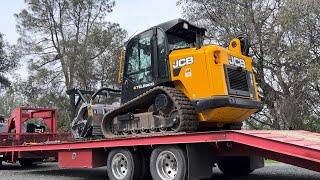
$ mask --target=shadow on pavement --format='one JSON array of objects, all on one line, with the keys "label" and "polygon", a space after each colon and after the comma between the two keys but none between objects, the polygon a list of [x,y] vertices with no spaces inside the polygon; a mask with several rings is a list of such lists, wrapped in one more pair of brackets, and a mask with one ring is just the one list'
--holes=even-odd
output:
[{"label": "shadow on pavement", "polygon": [[[57,179],[64,177],[70,177],[71,179],[88,180],[93,180],[91,179],[100,180],[106,180],[107,178],[106,171],[106,167],[99,168],[93,169],[58,169],[57,164],[41,164],[34,167],[25,168],[18,165],[7,165],[0,167],[0,170],[21,171],[21,173],[25,174],[42,175],[47,176],[51,176]],[[310,179],[310,176],[299,175],[299,176],[284,174],[280,174],[276,172],[261,171],[248,176],[238,177],[225,177],[220,171],[216,170],[210,180],[293,180]],[[314,177],[317,179],[318,176]]]}]

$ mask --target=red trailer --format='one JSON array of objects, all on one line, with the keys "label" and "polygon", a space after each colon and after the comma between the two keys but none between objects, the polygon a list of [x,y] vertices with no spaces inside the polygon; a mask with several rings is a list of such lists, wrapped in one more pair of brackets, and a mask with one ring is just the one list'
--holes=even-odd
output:
[{"label": "red trailer", "polygon": [[[154,134],[153,136],[137,135],[135,137],[125,138],[88,140],[82,141],[72,139],[69,134],[44,133],[40,134],[30,133],[13,133],[1,134],[1,140],[0,153],[1,161],[14,162],[24,160],[41,160],[50,157],[58,158],[59,168],[91,168],[107,166],[107,173],[110,179],[132,179],[158,177],[161,179],[198,179],[210,177],[212,173],[212,168],[217,165],[224,174],[231,175],[245,175],[250,173],[255,169],[263,167],[263,158],[267,158],[301,167],[315,171],[320,172],[320,134],[303,131],[263,131],[240,130],[236,131],[224,131],[170,134]],[[45,109],[33,109],[32,111],[45,111]],[[15,117],[17,122],[23,115]],[[20,108],[22,112],[28,108]]]},{"label": "red trailer", "polygon": [[[0,145],[5,146],[27,145],[36,144],[39,142],[45,142],[51,139],[56,139],[57,133],[57,113],[55,109],[49,108],[39,108],[21,107],[17,107],[11,112],[10,116],[6,121],[6,127],[4,133],[0,134],[1,141]],[[3,160],[4,158],[7,162],[16,163],[17,161],[23,166],[28,166],[33,165],[35,162],[44,160],[49,154],[51,157],[52,152],[48,152],[47,156],[46,153],[34,152],[12,151],[14,152],[7,152],[1,156]]]}]

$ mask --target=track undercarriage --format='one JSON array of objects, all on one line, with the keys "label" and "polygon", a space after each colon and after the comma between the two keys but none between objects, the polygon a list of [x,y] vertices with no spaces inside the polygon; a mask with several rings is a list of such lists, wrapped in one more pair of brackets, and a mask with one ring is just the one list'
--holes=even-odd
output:
[{"label": "track undercarriage", "polygon": [[176,89],[168,87],[156,87],[124,104],[118,108],[106,113],[102,121],[102,129],[103,135],[107,138],[118,136],[123,136],[131,134],[137,134],[141,133],[144,134],[160,132],[189,132],[197,130],[198,126],[197,114],[189,99],[180,91]]}]

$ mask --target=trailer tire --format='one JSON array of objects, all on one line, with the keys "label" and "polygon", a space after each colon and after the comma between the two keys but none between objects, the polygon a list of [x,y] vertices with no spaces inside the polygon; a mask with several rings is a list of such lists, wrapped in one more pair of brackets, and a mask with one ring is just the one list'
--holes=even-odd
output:
[{"label": "trailer tire", "polygon": [[143,158],[139,152],[133,152],[133,151],[126,148],[117,148],[119,149],[114,149],[110,151],[108,156],[107,163],[107,173],[110,180],[133,180],[142,179],[144,175],[143,162]]},{"label": "trailer tire", "polygon": [[149,167],[150,169],[149,163],[150,165],[150,159],[151,151],[149,149],[146,148],[140,149],[139,152],[142,158],[141,164],[142,170],[142,175],[141,179],[152,179],[150,172],[150,171]]},{"label": "trailer tire", "polygon": [[225,157],[221,159],[217,162],[219,169],[222,171],[225,176],[246,176],[253,172],[255,170],[250,168],[250,158],[248,157]]},{"label": "trailer tire", "polygon": [[150,170],[153,180],[160,180],[164,179],[175,180],[185,180],[187,177],[187,156],[184,150],[179,147],[180,146],[161,146],[154,149],[151,154],[150,161]]}]

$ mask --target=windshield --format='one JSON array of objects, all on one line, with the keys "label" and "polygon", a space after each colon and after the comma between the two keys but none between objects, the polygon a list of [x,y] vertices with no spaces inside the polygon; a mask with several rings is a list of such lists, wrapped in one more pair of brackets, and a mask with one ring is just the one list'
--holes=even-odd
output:
[{"label": "windshield", "polygon": [[170,50],[177,49],[186,48],[195,47],[195,37],[194,39],[190,39],[182,38],[178,36],[172,34],[168,34],[167,36],[168,38],[169,48]]}]

